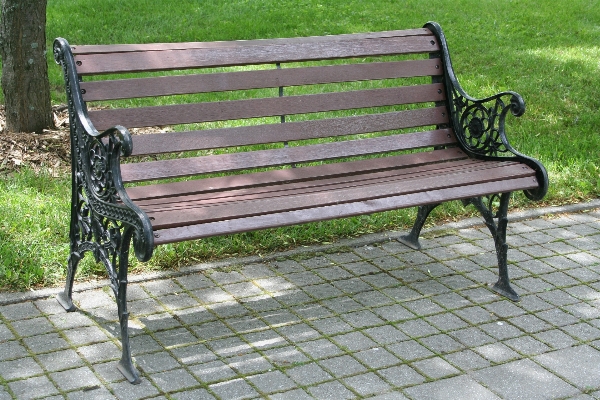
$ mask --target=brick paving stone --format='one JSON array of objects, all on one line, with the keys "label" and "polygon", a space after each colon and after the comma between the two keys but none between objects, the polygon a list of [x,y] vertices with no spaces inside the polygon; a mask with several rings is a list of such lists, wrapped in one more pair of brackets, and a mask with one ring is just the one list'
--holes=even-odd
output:
[{"label": "brick paving stone", "polygon": [[426,380],[424,377],[408,365],[401,365],[379,370],[376,373],[393,386],[397,388],[400,388],[417,384],[422,383]]},{"label": "brick paving stone", "polygon": [[188,391],[171,394],[171,398],[175,400],[212,400],[217,399],[206,390],[207,389],[202,388],[203,389],[196,389]]},{"label": "brick paving stone", "polygon": [[300,342],[314,339],[320,337],[319,333],[308,325],[304,323],[300,323],[302,324],[297,324],[280,327],[276,329],[277,332],[287,339],[292,342]]},{"label": "brick paving stone", "polygon": [[444,354],[460,350],[466,347],[461,343],[455,340],[451,337],[445,334],[439,334],[426,337],[419,339],[421,343],[437,354]]},{"label": "brick paving stone", "polygon": [[426,336],[439,333],[439,330],[434,327],[423,320],[419,319],[415,319],[398,323],[396,326],[406,334],[411,337],[416,338]]},{"label": "brick paving stone", "polygon": [[570,347],[577,343],[575,339],[558,329],[555,329],[539,333],[532,335],[537,339],[545,343],[549,346],[554,349],[560,349]]},{"label": "brick paving stone", "polygon": [[549,346],[529,336],[521,337],[510,339],[503,342],[514,350],[524,355],[529,356],[537,355],[551,350]]},{"label": "brick paving stone", "polygon": [[460,329],[469,325],[464,321],[453,314],[448,313],[444,313],[431,316],[425,317],[425,321],[437,328],[441,331],[446,331]]},{"label": "brick paving stone", "polygon": [[429,299],[422,299],[418,300],[408,301],[402,304],[405,307],[417,315],[423,316],[436,314],[444,311],[444,309]]},{"label": "brick paving stone", "polygon": [[263,356],[258,353],[250,353],[252,354],[241,355],[232,357],[225,360],[228,366],[232,368],[240,374],[247,375],[266,371],[272,369],[273,365],[267,361]]},{"label": "brick paving stone", "polygon": [[10,389],[16,397],[16,398],[25,400],[58,394],[58,389],[54,386],[46,376],[38,376],[40,377],[35,377],[24,380],[15,381],[8,383]]},{"label": "brick paving stone", "polygon": [[589,346],[584,345],[555,351],[536,356],[534,360],[541,364],[548,369],[582,390],[600,389],[600,382],[597,377],[600,376],[600,351],[596,350]]},{"label": "brick paving stone", "polygon": [[11,341],[4,342],[0,342],[0,361],[9,360],[28,356],[27,350],[17,341]]},{"label": "brick paving stone", "polygon": [[[430,279],[420,282],[414,282],[410,284],[410,287],[414,289],[424,296],[430,295],[434,295],[442,293],[445,293],[449,291],[448,287],[445,286],[439,282],[432,279]],[[423,299],[413,300],[416,301]]]},{"label": "brick paving stone", "polygon": [[101,383],[92,371],[87,367],[79,367],[81,368],[72,369],[60,372],[54,372],[49,375],[61,390],[66,391],[83,388],[97,386]]},{"label": "brick paving stone", "polygon": [[391,325],[384,325],[382,326],[370,328],[363,330],[363,333],[367,335],[377,343],[381,345],[395,343],[410,339],[409,337],[395,327]]},{"label": "brick paving stone", "polygon": [[118,358],[121,354],[120,350],[114,343],[110,342],[102,342],[104,343],[95,344],[87,346],[79,347],[77,351],[89,362],[93,364],[100,362]]},{"label": "brick paving stone", "polygon": [[131,385],[128,381],[123,381],[114,383],[110,385],[113,391],[116,395],[119,400],[134,400],[150,398],[155,396],[160,392],[154,387],[150,381],[146,379],[141,379],[143,380],[139,384],[135,386],[135,390],[132,390]]},{"label": "brick paving stone", "polygon": [[268,349],[263,352],[265,357],[273,364],[279,366],[289,366],[295,363],[303,363],[309,361],[309,358],[294,347],[290,346],[281,347],[272,349]]},{"label": "brick paving stone", "polygon": [[410,340],[403,342],[394,344],[386,346],[387,350],[389,351],[401,359],[407,361],[412,361],[432,356],[434,353],[414,340]]},{"label": "brick paving stone", "polygon": [[363,310],[355,312],[343,314],[341,316],[347,323],[356,328],[364,328],[383,324],[385,321],[380,318],[372,312],[368,310]]},{"label": "brick paving stone", "polygon": [[340,318],[338,317],[330,317],[309,322],[313,327],[322,333],[326,335],[333,335],[350,331],[354,329],[354,328]]},{"label": "brick paving stone", "polygon": [[395,301],[384,294],[376,290],[370,290],[365,292],[354,295],[354,299],[364,306],[369,308],[376,307],[393,304]]},{"label": "brick paving stone", "polygon": [[467,349],[462,351],[449,354],[442,356],[446,360],[456,367],[464,371],[470,371],[483,368],[490,366],[490,362],[471,350]]},{"label": "brick paving stone", "polygon": [[287,376],[280,371],[271,371],[268,372],[248,377],[247,380],[253,385],[262,393],[267,394],[289,390],[296,387],[296,384]]},{"label": "brick paving stone", "polygon": [[561,327],[561,329],[578,339],[584,341],[590,341],[600,339],[600,329],[597,328],[585,322],[582,322],[575,324]]},{"label": "brick paving stone", "polygon": [[39,335],[34,337],[30,337],[23,339],[23,343],[34,353],[44,353],[64,349],[69,347],[69,344],[57,333],[48,333],[50,334]]},{"label": "brick paving stone", "polygon": [[475,379],[504,398],[515,398],[538,399],[559,398],[571,396],[580,393],[577,389],[530,360],[519,360],[504,364],[487,368],[482,370],[475,371],[471,374]]},{"label": "brick paving stone", "polygon": [[470,307],[461,309],[454,311],[455,314],[464,319],[468,322],[472,324],[479,324],[488,322],[494,319],[491,313],[483,308],[479,306]]},{"label": "brick paving stone", "polygon": [[371,373],[364,374],[346,378],[343,380],[345,384],[349,386],[356,392],[361,396],[364,396],[376,394],[388,391],[391,389],[390,385],[380,378],[375,373],[371,372]]},{"label": "brick paving stone", "polygon": [[530,312],[534,312],[546,310],[554,308],[554,306],[546,302],[537,296],[532,294],[533,295],[528,295],[522,296],[519,305],[525,310]]},{"label": "brick paving stone", "polygon": [[0,362],[0,375],[5,381],[24,378],[36,375],[40,375],[44,372],[38,363],[31,357],[21,358],[15,360]]},{"label": "brick paving stone", "polygon": [[48,319],[44,317],[36,317],[31,319],[19,320],[12,322],[11,325],[15,331],[19,336],[24,337],[45,334],[54,331],[55,329],[54,325],[50,323]]},{"label": "brick paving stone", "polygon": [[442,358],[440,357],[431,358],[414,362],[410,365],[424,375],[432,379],[438,379],[447,377],[458,374],[460,371],[453,366]]},{"label": "brick paving stone", "polygon": [[354,353],[353,356],[360,361],[370,369],[374,369],[392,366],[400,363],[399,359],[383,348],[379,347]]},{"label": "brick paving stone", "polygon": [[522,315],[509,319],[508,321],[522,330],[527,333],[533,333],[549,329],[552,327],[550,325],[534,315],[527,314],[529,315]]},{"label": "brick paving stone", "polygon": [[[478,289],[471,289],[461,292],[461,294],[451,292],[453,293],[447,293],[437,294],[431,297],[432,300],[442,307],[447,310],[462,308],[468,306],[473,305],[472,300],[478,303],[480,301],[470,298],[472,292],[478,291]],[[491,293],[488,290],[483,290],[487,293]],[[474,298],[478,299],[478,296],[475,295]]]},{"label": "brick paving stone", "polygon": [[393,305],[375,308],[372,309],[373,312],[385,320],[391,322],[407,320],[415,317],[415,315],[402,306],[398,304],[393,304]]},{"label": "brick paving stone", "polygon": [[519,358],[520,358],[519,354],[502,343],[498,342],[474,348],[473,350],[489,361],[496,363],[501,363]]},{"label": "brick paving stone", "polygon": [[372,290],[372,287],[370,285],[359,278],[352,278],[348,279],[339,280],[332,282],[332,285],[348,295],[352,295]]},{"label": "brick paving stone", "polygon": [[508,318],[518,316],[524,314],[525,312],[524,310],[517,306],[512,302],[508,300],[500,300],[500,301],[493,303],[485,305],[484,308],[491,313],[498,317],[503,318]]},{"label": "brick paving stone", "polygon": [[297,347],[312,358],[317,359],[326,358],[343,354],[343,350],[326,339],[320,339],[312,341],[306,342],[296,345]]},{"label": "brick paving stone", "polygon": [[40,311],[33,303],[27,302],[25,303],[20,303],[0,306],[0,314],[9,321],[15,321],[19,320],[42,316]]},{"label": "brick paving stone", "polygon": [[328,373],[315,363],[312,363],[288,369],[284,372],[299,385],[305,386],[318,384],[333,379],[332,375]]},{"label": "brick paving stone", "polygon": [[353,399],[357,396],[349,390],[343,385],[340,382],[334,381],[332,382],[327,382],[316,386],[310,387],[307,389],[314,397],[318,399],[329,400],[336,400]]},{"label": "brick paving stone", "polygon": [[15,337],[12,331],[4,324],[0,324],[0,342],[4,342],[10,340],[15,339]]},{"label": "brick paving stone", "polygon": [[167,392],[177,391],[199,385],[199,382],[190,373],[183,369],[168,370],[170,371],[161,372],[150,375],[150,377],[160,390]]},{"label": "brick paving stone", "polygon": [[366,371],[365,367],[349,355],[345,355],[337,357],[329,358],[318,361],[318,364],[325,368],[327,370],[335,377],[342,377],[352,375]]},{"label": "brick paving stone", "polygon": [[362,332],[354,331],[349,333],[332,337],[331,339],[340,346],[351,351],[358,351],[376,347],[378,344],[366,336]]},{"label": "brick paving stone", "polygon": [[411,387],[403,390],[412,399],[442,400],[449,399],[467,399],[490,400],[497,400],[501,398],[471,378],[463,375],[447,379],[443,379]]},{"label": "brick paving stone", "polygon": [[575,323],[579,320],[572,315],[564,311],[557,308],[553,308],[551,309],[542,311],[534,314],[539,318],[549,323],[554,326],[563,326],[570,325]]},{"label": "brick paving stone", "polygon": [[468,347],[473,347],[480,346],[486,344],[492,343],[496,340],[490,336],[485,333],[477,327],[469,327],[467,328],[461,329],[449,332],[449,335],[457,340],[464,345]]},{"label": "brick paving stone", "polygon": [[66,369],[80,366],[84,364],[80,356],[75,351],[70,349],[49,353],[39,355],[38,354],[36,358],[46,371],[58,371]]}]

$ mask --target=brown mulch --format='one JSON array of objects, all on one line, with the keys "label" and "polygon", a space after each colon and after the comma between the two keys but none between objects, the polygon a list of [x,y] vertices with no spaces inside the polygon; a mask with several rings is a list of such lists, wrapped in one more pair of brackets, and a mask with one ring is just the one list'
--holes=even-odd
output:
[{"label": "brown mulch", "polygon": [[[56,177],[70,170],[70,143],[69,120],[67,108],[63,105],[53,107],[53,114],[55,129],[45,129],[42,134],[28,133],[14,133],[5,131],[5,113],[4,105],[0,105],[0,175],[5,175],[26,166],[38,173],[43,172]],[[147,128],[135,128],[129,130],[134,135],[141,134],[171,132],[171,127],[149,127]],[[102,107],[93,107],[90,109],[98,109]]]},{"label": "brown mulch", "polygon": [[44,130],[42,134],[28,133],[14,133],[5,131],[5,115],[4,106],[0,104],[0,174],[6,174],[26,166],[37,172],[45,172],[56,176],[70,169],[70,146],[68,113],[65,106],[53,106],[53,117],[56,128],[51,130]]}]

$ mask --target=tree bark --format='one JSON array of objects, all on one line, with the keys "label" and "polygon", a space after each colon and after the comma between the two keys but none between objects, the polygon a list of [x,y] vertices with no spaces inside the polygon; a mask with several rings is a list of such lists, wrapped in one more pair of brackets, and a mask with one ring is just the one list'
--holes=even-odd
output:
[{"label": "tree bark", "polygon": [[32,132],[41,133],[43,129],[52,127],[53,123],[48,76],[48,68],[46,56],[46,8],[47,0],[1,0],[0,39],[0,55],[2,59],[2,74],[1,83],[5,101],[6,125],[6,130],[13,132]]}]

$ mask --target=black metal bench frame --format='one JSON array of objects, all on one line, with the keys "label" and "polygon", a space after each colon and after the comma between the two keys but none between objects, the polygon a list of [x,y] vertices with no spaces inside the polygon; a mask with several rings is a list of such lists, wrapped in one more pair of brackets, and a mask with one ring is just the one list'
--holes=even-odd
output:
[{"label": "black metal bench frame", "polygon": [[[240,42],[98,46],[71,46],[62,38],[55,39],[54,58],[63,68],[69,109],[72,151],[72,192],[70,238],[71,242],[66,287],[57,299],[67,311],[73,311],[72,290],[78,264],[87,251],[105,265],[117,300],[121,332],[122,356],[118,368],[130,382],[139,383],[139,375],[132,362],[128,334],[128,313],[126,300],[128,257],[131,242],[138,260],[148,261],[159,244],[252,230],[363,214],[418,205],[418,215],[413,228],[401,241],[414,249],[419,249],[419,234],[429,214],[437,205],[449,200],[462,200],[465,205],[472,204],[480,211],[494,239],[498,258],[499,278],[492,289],[516,302],[520,296],[511,288],[508,275],[506,234],[508,205],[512,191],[521,190],[532,200],[539,200],[546,194],[548,183],[547,173],[540,162],[519,153],[511,147],[505,133],[505,118],[509,113],[518,117],[525,112],[525,104],[521,96],[513,92],[503,92],[484,99],[475,99],[465,93],[454,74],[444,34],[438,24],[430,22],[422,29],[366,34]],[[148,70],[198,68],[204,66],[219,66],[218,54],[234,47],[238,50],[240,60],[225,65],[275,64],[279,70],[281,63],[318,59],[351,58],[358,43],[364,53],[357,56],[379,55],[376,43],[399,42],[399,53],[427,53],[427,44],[431,45],[428,58],[438,61],[431,74],[432,85],[422,85],[424,91],[436,90],[440,97],[427,94],[425,101],[436,103],[434,110],[443,110],[432,131],[411,133],[415,138],[435,137],[425,144],[433,149],[427,156],[436,157],[458,151],[463,160],[474,164],[469,173],[482,179],[478,185],[437,189],[415,188],[429,176],[422,179],[413,176],[412,193],[394,193],[365,200],[360,190],[344,187],[344,196],[356,197],[311,207],[310,200],[300,196],[298,209],[290,207],[273,216],[247,210],[232,222],[205,219],[202,223],[184,221],[177,223],[158,222],[162,213],[176,220],[181,216],[163,204],[154,218],[152,208],[134,196],[136,190],[125,186],[123,176],[129,174],[129,181],[136,181],[134,164],[121,164],[121,158],[134,154],[135,140],[127,129],[129,115],[122,124],[110,119],[112,110],[88,111],[86,97],[93,88],[112,91],[109,81],[83,82],[83,76],[132,70],[131,64],[144,69],[144,59],[157,64]],[[172,171],[163,173],[161,161],[144,163],[139,171],[150,174],[143,179],[168,178],[178,175]],[[260,198],[261,173],[243,175],[256,181],[244,187],[249,199]],[[298,59],[278,59],[270,50],[286,47],[303,50]],[[207,59],[198,64],[191,55],[189,64],[184,60],[168,65],[170,51],[183,55],[200,53]],[[328,167],[293,168],[295,174],[307,173]],[[352,178],[352,173],[346,171],[335,176],[337,186],[345,182],[339,176]],[[522,175],[513,177],[497,171],[522,169]],[[92,58],[105,56],[109,60],[93,62],[93,71],[87,69]],[[385,163],[386,157],[370,159],[367,163]],[[336,165],[363,165],[354,159],[346,164],[343,160]],[[177,197],[177,207],[187,207],[183,197]],[[390,188],[379,182],[375,188],[384,192]],[[389,171],[389,166],[382,165],[373,170]],[[349,126],[357,122],[369,124],[358,116]],[[219,199],[197,200],[213,203],[219,205]],[[267,166],[285,164],[268,160]],[[149,90],[144,96],[153,96],[154,85]],[[333,185],[328,194],[339,195]],[[289,163],[295,167],[298,160],[291,157]],[[155,113],[151,112],[142,117],[152,119]],[[305,182],[302,177],[293,182]],[[124,79],[116,84],[123,87]],[[119,70],[121,64],[130,66]],[[254,167],[261,166],[253,159]],[[495,174],[503,176],[496,181]],[[265,52],[258,55],[256,49]]]}]

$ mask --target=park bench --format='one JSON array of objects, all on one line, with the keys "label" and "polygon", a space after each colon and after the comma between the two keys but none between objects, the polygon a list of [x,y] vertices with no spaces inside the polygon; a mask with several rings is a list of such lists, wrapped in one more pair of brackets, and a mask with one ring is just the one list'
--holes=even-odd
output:
[{"label": "park bench", "polygon": [[[443,32],[433,21],[420,29],[315,37],[242,41],[70,46],[64,38],[55,39],[54,56],[64,73],[70,119],[72,154],[72,191],[69,256],[66,289],[57,297],[64,308],[73,312],[72,291],[76,269],[85,252],[91,252],[106,268],[117,300],[123,355],[118,367],[131,383],[140,381],[130,355],[126,296],[128,256],[131,243],[139,261],[149,261],[155,247],[164,244],[419,206],[414,228],[400,241],[419,250],[419,234],[430,211],[443,202],[461,200],[478,208],[495,241],[500,276],[493,290],[515,301],[519,298],[510,285],[507,269],[506,226],[510,193],[521,190],[533,201],[544,197],[548,184],[547,173],[540,162],[516,152],[505,136],[505,116],[521,116],[526,109],[521,95],[507,91],[479,100],[466,95],[455,77]],[[132,135],[133,128],[171,127],[168,132]]]}]

